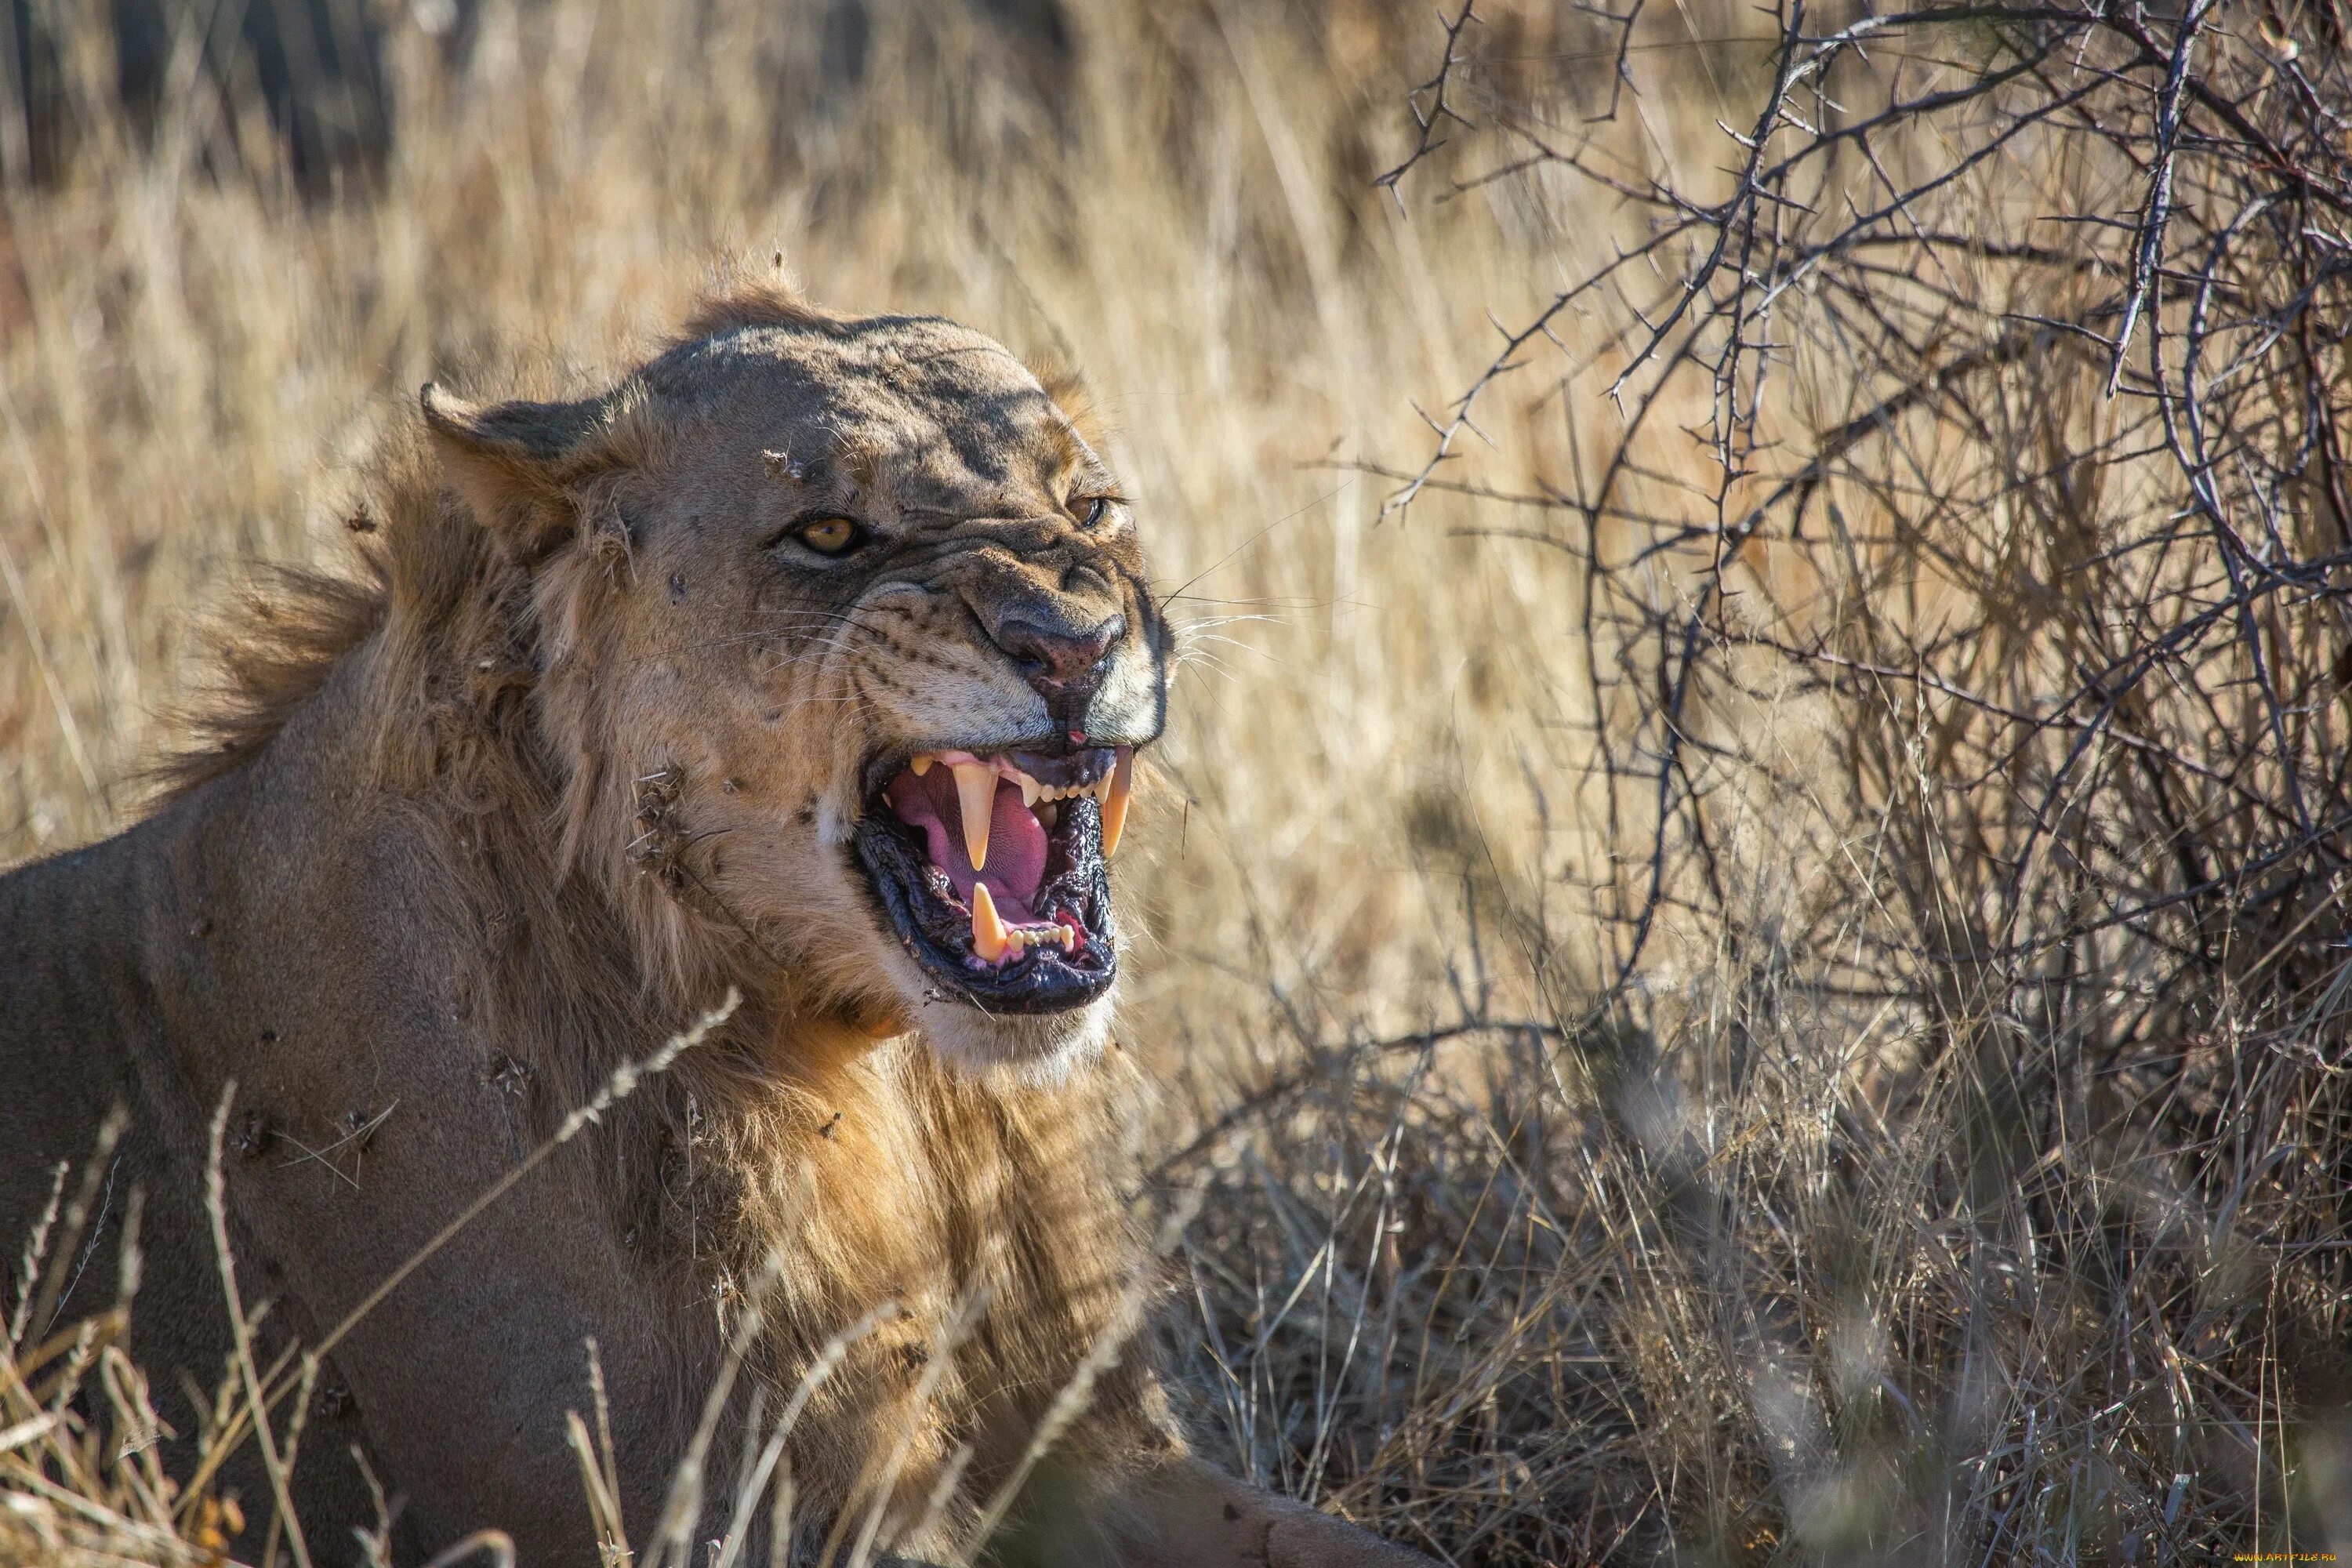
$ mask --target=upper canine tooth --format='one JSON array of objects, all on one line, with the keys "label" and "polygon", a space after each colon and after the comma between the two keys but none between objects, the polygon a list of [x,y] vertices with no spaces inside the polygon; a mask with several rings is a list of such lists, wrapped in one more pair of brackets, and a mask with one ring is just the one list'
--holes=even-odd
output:
[{"label": "upper canine tooth", "polygon": [[922,754],[915,757],[910,763],[910,771],[916,777],[920,777],[927,773],[935,760],[929,754]]},{"label": "upper canine tooth", "polygon": [[985,883],[975,883],[971,900],[973,946],[975,954],[985,963],[995,963],[1003,957],[1011,944],[1008,931],[997,910],[992,895]]},{"label": "upper canine tooth", "polygon": [[1133,761],[1132,749],[1121,748],[1116,767],[1107,779],[1108,787],[1103,796],[1101,808],[1103,853],[1107,858],[1115,852],[1122,834],[1131,793]]},{"label": "upper canine tooth", "polygon": [[959,795],[966,849],[973,868],[982,868],[988,847],[997,774],[987,763],[976,762],[954,763],[952,769]]}]

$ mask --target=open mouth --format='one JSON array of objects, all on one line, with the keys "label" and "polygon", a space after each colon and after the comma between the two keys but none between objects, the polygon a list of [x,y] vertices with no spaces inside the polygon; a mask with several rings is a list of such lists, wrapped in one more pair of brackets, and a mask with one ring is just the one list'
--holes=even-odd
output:
[{"label": "open mouth", "polygon": [[1123,828],[1132,776],[1132,747],[1096,747],[1054,755],[1016,750],[985,756],[954,749],[917,754],[871,793],[856,836],[856,851],[904,947],[934,981],[977,1006],[998,1013],[1050,1013],[1078,1006],[1104,994],[1116,973],[1115,934],[1106,867]]}]

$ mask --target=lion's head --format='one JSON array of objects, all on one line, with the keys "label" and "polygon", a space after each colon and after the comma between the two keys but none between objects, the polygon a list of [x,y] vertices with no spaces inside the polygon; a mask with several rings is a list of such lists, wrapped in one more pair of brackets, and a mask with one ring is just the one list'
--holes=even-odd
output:
[{"label": "lion's head", "polygon": [[773,296],[753,296],[707,310],[682,341],[601,395],[576,402],[467,405],[427,387],[423,405],[445,475],[526,583],[538,721],[558,769],[566,865],[608,882],[646,945],[649,972],[686,980],[723,977],[885,1033],[912,1025],[953,1059],[1050,1068],[1101,1043],[1119,947],[1106,865],[1122,828],[1136,752],[1161,731],[1166,627],[1146,583],[1135,515],[1100,452],[1031,370],[990,338],[934,317],[835,318]]}]

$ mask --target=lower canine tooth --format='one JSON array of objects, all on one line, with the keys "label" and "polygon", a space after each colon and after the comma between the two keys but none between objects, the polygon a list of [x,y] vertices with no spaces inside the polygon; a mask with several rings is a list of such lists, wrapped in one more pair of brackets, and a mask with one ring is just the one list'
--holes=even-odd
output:
[{"label": "lower canine tooth", "polygon": [[1132,749],[1121,748],[1115,769],[1106,779],[1101,808],[1103,854],[1107,858],[1115,852],[1122,834],[1131,793],[1133,761]]},{"label": "lower canine tooth", "polygon": [[984,867],[989,840],[997,775],[986,763],[958,763],[951,767],[960,798],[961,822],[968,856],[975,870]]},{"label": "lower canine tooth", "polygon": [[992,895],[984,883],[975,883],[971,899],[973,947],[975,954],[986,963],[994,963],[1003,957],[1012,942],[1011,936],[997,911]]}]

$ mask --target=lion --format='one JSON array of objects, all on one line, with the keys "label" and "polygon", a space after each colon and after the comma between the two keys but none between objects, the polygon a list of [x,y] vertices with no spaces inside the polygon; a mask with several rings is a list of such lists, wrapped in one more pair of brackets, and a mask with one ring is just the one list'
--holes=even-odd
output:
[{"label": "lion", "polygon": [[[270,1436],[290,1468],[246,1441],[225,1480],[319,1563],[351,1561],[386,1516],[393,1560],[417,1563],[482,1529],[506,1531],[524,1563],[592,1563],[618,1544],[728,1540],[776,1561],[965,1560],[1072,1564],[1406,1564],[1428,1560],[1219,1474],[1189,1455],[1137,1336],[1155,1268],[1125,1200],[1144,1076],[1110,1036],[1123,945],[1110,877],[1142,752],[1163,729],[1171,630],[1146,578],[1137,513],[1070,400],[990,338],[937,317],[836,315],[774,288],[711,300],[664,349],[594,396],[477,405],[426,386],[419,437],[393,444],[352,521],[362,573],[286,578],[239,627],[201,745],[172,761],[159,808],[127,833],[0,878],[0,1235],[24,1236],[118,1106],[131,1129],[108,1155],[99,1215],[51,1321],[117,1288],[100,1234],[143,1198],[134,1352],[160,1392],[184,1478],[208,1415],[184,1395],[239,1365],[204,1193],[215,1157],[239,1300],[260,1313],[261,1370],[293,1346],[318,1356],[308,1404],[278,1400]],[[632,1062],[714,1013],[723,1020],[437,1246],[429,1244]]]}]

